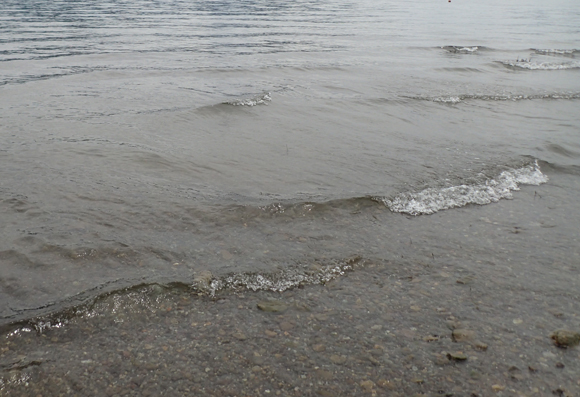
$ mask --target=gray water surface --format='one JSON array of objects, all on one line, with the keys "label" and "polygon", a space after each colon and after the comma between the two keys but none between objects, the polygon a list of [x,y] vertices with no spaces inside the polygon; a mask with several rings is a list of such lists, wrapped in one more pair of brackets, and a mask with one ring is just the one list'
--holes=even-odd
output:
[{"label": "gray water surface", "polygon": [[[430,222],[425,246],[404,253],[405,260],[420,260],[451,248],[455,232],[444,225],[463,219],[454,207],[475,211],[478,205],[518,196],[517,187],[559,181],[551,199],[562,202],[569,214],[577,214],[578,204],[565,198],[577,194],[580,162],[579,118],[580,82],[580,8],[576,1],[410,1],[194,1],[2,1],[0,9],[0,324],[60,309],[109,290],[157,280],[189,282],[204,269],[218,276],[297,269],[319,262],[339,263],[353,256],[393,260],[401,256],[401,242]],[[566,246],[579,239],[577,229],[561,217],[554,226],[564,226]],[[543,266],[532,254],[543,250],[535,239],[520,248],[531,255],[531,266]],[[435,227],[429,213],[445,210],[446,214]],[[578,263],[577,251],[567,246],[567,261]],[[486,255],[483,242],[470,248],[479,255]],[[393,205],[396,200],[406,200],[401,208]],[[543,241],[559,241],[553,234]]]}]

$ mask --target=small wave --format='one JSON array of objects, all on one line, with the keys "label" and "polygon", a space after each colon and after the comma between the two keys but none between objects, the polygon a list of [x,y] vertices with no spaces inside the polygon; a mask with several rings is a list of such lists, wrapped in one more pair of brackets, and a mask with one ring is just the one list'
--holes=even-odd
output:
[{"label": "small wave", "polygon": [[235,106],[247,106],[251,107],[259,105],[266,105],[272,100],[269,92],[256,96],[251,98],[241,99],[230,101],[222,102],[225,104]]},{"label": "small wave", "polygon": [[512,199],[512,191],[519,190],[519,185],[523,184],[534,185],[539,185],[548,181],[548,177],[542,173],[537,162],[519,169],[514,169],[502,172],[496,179],[490,179],[479,185],[462,185],[443,188],[429,188],[417,193],[403,193],[391,198],[373,198],[383,203],[392,211],[413,215],[432,214],[441,210],[461,207],[471,204],[484,205],[504,199]]},{"label": "small wave", "polygon": [[514,61],[500,61],[503,65],[514,68],[518,68],[532,70],[564,70],[571,69],[580,68],[580,62],[552,63],[554,62],[536,62],[529,60],[518,60]]},{"label": "small wave", "polygon": [[481,49],[483,49],[483,47],[475,46],[442,46],[441,48],[451,53],[469,54],[473,54],[477,52]]},{"label": "small wave", "polygon": [[426,96],[410,97],[412,99],[429,101],[450,104],[456,104],[468,100],[499,101],[539,100],[544,99],[553,100],[564,99],[568,100],[575,99],[580,99],[580,93],[547,93],[545,94],[532,94],[528,95],[522,94],[507,94],[493,95],[471,94],[466,94],[451,96],[438,96],[428,97]]},{"label": "small wave", "polygon": [[576,49],[532,49],[535,53],[543,55],[556,55],[569,56],[573,56],[576,54],[580,54],[580,50]]},{"label": "small wave", "polygon": [[44,314],[34,315],[35,309],[30,317],[24,313],[16,318],[5,318],[7,322],[0,325],[0,334],[7,336],[15,336],[24,332],[44,333],[48,330],[65,327],[76,319],[119,314],[121,310],[136,312],[153,311],[175,295],[185,294],[191,296],[207,296],[214,297],[221,292],[250,290],[280,292],[307,285],[324,284],[365,265],[366,260],[358,256],[343,259],[327,260],[321,263],[309,264],[297,264],[276,272],[252,273],[236,273],[223,276],[214,276],[210,271],[200,271],[191,282],[166,280],[136,283],[127,287],[103,291],[99,289],[86,291],[59,304],[54,303],[39,309],[44,309]]}]

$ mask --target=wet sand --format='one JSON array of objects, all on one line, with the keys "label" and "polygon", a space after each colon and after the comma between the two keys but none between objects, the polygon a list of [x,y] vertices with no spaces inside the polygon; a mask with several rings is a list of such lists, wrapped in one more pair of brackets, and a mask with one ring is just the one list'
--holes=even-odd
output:
[{"label": "wet sand", "polygon": [[[396,261],[363,258],[353,261],[353,270],[322,285],[307,285],[283,292],[237,290],[221,290],[213,296],[182,286],[164,287],[152,285],[108,295],[61,327],[47,327],[41,332],[17,328],[0,343],[0,395],[12,396],[94,395],[99,396],[133,395],[282,396],[341,396],[364,395],[409,396],[580,396],[580,347],[558,348],[550,335],[559,328],[580,332],[579,273],[574,222],[579,214],[571,213],[561,192],[556,206],[549,195],[563,186],[556,175],[549,186],[523,188],[513,200],[485,206],[447,211],[431,218],[435,223],[462,217],[464,223],[453,223],[446,232],[457,237],[462,229],[471,227],[471,235],[484,235],[488,242],[471,248],[466,233],[459,249],[407,262],[404,257]],[[511,225],[510,214],[521,223]]]}]

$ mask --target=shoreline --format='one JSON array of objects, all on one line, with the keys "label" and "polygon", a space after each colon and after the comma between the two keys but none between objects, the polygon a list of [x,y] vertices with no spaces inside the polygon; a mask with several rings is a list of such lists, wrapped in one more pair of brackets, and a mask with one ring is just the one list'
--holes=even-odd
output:
[{"label": "shoreline", "polygon": [[[322,285],[307,285],[282,292],[256,291],[218,291],[215,296],[196,296],[186,289],[150,290],[119,295],[112,294],[99,301],[93,311],[72,319],[65,327],[48,329],[44,333],[26,332],[5,337],[0,345],[0,394],[14,396],[71,394],[107,396],[128,395],[288,396],[376,395],[397,396],[576,396],[580,390],[580,347],[557,348],[550,335],[559,328],[580,332],[578,265],[573,260],[575,254],[560,248],[574,246],[574,214],[568,214],[566,201],[554,206],[549,190],[562,187],[561,175],[550,175],[550,184],[523,188],[514,199],[486,206],[457,209],[417,221],[410,218],[410,233],[424,227],[426,235],[460,219],[448,236],[462,236],[462,228],[470,228],[470,234],[489,241],[470,246],[466,236],[457,248],[422,260],[365,258],[355,270]],[[539,220],[550,218],[552,223],[546,228]],[[413,249],[419,249],[420,239],[414,239]],[[567,188],[568,195],[572,200],[575,189]],[[512,226],[510,219],[516,219],[522,226]]]}]

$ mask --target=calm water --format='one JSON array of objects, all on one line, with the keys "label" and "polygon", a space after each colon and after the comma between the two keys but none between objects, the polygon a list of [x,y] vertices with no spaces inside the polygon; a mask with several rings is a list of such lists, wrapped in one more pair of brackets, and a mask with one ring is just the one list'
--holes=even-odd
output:
[{"label": "calm water", "polygon": [[[452,249],[460,232],[448,227],[474,215],[480,206],[518,196],[517,188],[545,183],[561,215],[541,218],[548,225],[520,250],[532,266],[542,266],[542,253],[561,241],[561,261],[578,264],[578,227],[568,221],[578,215],[577,195],[580,191],[580,6],[576,0],[446,1],[164,1],[124,0],[98,1],[3,0],[0,6],[0,325],[78,304],[104,292],[144,282],[190,282],[203,270],[216,276],[299,272],[316,264],[339,264],[354,256],[402,261],[402,242],[417,237],[422,243],[404,251],[404,261],[422,260]],[[485,260],[487,239],[474,238],[470,249]]]}]

